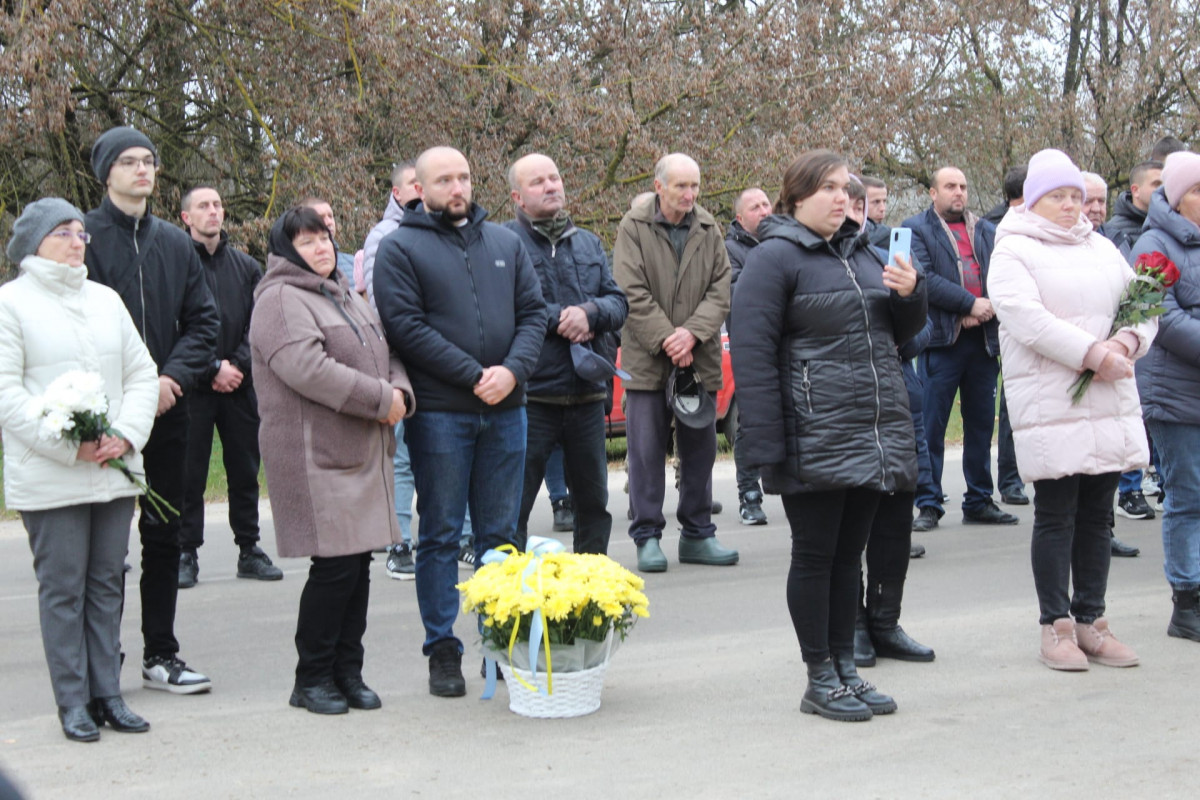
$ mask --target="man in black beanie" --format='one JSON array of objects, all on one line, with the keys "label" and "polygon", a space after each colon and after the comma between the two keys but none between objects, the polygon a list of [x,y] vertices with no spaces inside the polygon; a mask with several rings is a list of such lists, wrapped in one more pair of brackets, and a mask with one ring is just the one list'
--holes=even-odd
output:
[{"label": "man in black beanie", "polygon": [[[143,452],[147,483],[175,509],[182,509],[186,462],[185,457],[188,429],[187,393],[206,375],[215,358],[219,319],[192,241],[184,231],[151,215],[147,202],[153,191],[158,163],[155,145],[143,134],[132,127],[118,127],[103,133],[92,147],[91,160],[96,177],[107,189],[102,205],[86,214],[86,227],[92,238],[86,257],[89,278],[112,288],[120,295],[157,366],[160,390],[156,422]],[[178,658],[179,646],[174,634],[180,552],[178,513],[167,512],[164,520],[149,503],[142,502],[138,525],[142,547],[140,587],[144,644],[142,672],[144,686],[182,695],[210,690],[211,681]]]}]

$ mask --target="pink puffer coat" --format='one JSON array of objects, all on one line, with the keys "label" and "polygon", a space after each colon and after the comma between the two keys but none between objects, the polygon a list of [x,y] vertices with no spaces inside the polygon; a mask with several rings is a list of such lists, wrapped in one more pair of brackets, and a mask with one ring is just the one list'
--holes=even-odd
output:
[{"label": "pink puffer coat", "polygon": [[[998,227],[987,288],[999,318],[1002,368],[1019,472],[1026,481],[1127,471],[1147,464],[1149,456],[1135,381],[1132,377],[1114,382],[1094,381],[1079,405],[1072,404],[1069,388],[1084,369],[1084,359],[1092,345],[1108,338],[1121,295],[1134,274],[1112,242],[1095,232],[1085,217],[1068,230],[1019,206],[1009,211]],[[1132,358],[1144,356],[1157,329],[1157,319],[1118,332],[1119,339],[1135,349]]]}]

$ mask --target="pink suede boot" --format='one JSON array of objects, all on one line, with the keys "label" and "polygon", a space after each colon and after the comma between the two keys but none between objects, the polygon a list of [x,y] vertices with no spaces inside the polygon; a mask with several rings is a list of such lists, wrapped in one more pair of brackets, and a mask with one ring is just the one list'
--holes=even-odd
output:
[{"label": "pink suede boot", "polygon": [[1075,642],[1075,624],[1070,618],[1059,618],[1051,625],[1042,625],[1041,647],[1038,658],[1041,662],[1052,669],[1067,671],[1088,671],[1088,659]]},{"label": "pink suede boot", "polygon": [[1088,660],[1102,665],[1114,667],[1131,667],[1139,664],[1139,658],[1131,648],[1118,640],[1109,628],[1107,619],[1102,617],[1097,619],[1091,624],[1077,623],[1075,627],[1078,646]]}]

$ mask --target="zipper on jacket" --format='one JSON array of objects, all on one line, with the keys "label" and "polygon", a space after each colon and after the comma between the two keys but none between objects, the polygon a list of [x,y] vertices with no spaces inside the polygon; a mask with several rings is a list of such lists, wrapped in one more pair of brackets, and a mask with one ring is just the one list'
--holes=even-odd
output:
[{"label": "zipper on jacket", "polygon": [[809,361],[803,361],[802,366],[801,387],[804,392],[807,404],[809,414],[813,414],[813,409],[810,392],[811,388],[811,383],[809,377]]},{"label": "zipper on jacket", "polygon": [[881,464],[881,485],[886,491],[887,485],[886,458],[879,430],[881,411],[880,382],[874,359],[874,345],[871,333],[871,322],[869,312],[864,293],[855,276],[846,258],[839,255],[849,278],[859,295],[865,326],[865,331],[867,339],[869,360],[873,377],[875,409],[873,432]]},{"label": "zipper on jacket", "polygon": [[[145,298],[143,265],[139,262],[139,289],[141,310],[142,332],[143,343],[148,345],[148,332],[146,318],[146,307]],[[135,256],[140,254],[140,249],[137,237],[140,225],[140,218],[134,218],[133,241]]]}]

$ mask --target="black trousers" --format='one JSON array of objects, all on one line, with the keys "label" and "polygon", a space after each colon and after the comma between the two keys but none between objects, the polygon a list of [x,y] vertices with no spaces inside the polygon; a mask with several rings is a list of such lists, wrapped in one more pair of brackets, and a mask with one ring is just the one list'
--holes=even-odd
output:
[{"label": "black trousers", "polygon": [[308,578],[301,595],[295,641],[297,652],[296,681],[299,686],[312,686],[339,677],[361,677],[364,656],[363,637],[366,632],[369,597],[371,552],[328,558],[312,557]]},{"label": "black trousers", "polygon": [[1098,475],[1072,475],[1060,479],[1035,481],[1034,516],[1031,557],[1040,613],[1040,624],[1051,624],[1057,619],[1073,616],[1078,622],[1090,623],[1105,613],[1105,600],[1111,557],[1111,539],[1113,524],[1113,501],[1120,476],[1116,472]]},{"label": "black trousers", "polygon": [[909,564],[912,535],[912,511],[914,492],[896,492],[891,494],[881,494],[866,548],[867,582],[873,584],[903,582],[906,578]]},{"label": "black trousers", "polygon": [[187,475],[180,531],[181,550],[194,552],[204,543],[204,499],[215,428],[221,439],[224,465],[228,482],[229,521],[237,546],[243,550],[254,547],[260,539],[258,506],[259,498],[258,476],[260,461],[258,437],[259,419],[253,386],[245,386],[229,394],[200,390],[192,394],[189,403],[190,417],[187,448]]},{"label": "black trousers", "polygon": [[852,651],[862,557],[881,496],[879,491],[856,488],[821,492],[789,494],[782,497],[792,536],[791,562],[787,583],[787,603],[805,663],[820,663],[835,653]]},{"label": "black trousers", "polygon": [[612,527],[612,518],[607,509],[608,480],[603,400],[579,405],[553,405],[531,401],[526,404],[527,426],[527,443],[524,466],[524,484],[517,529],[518,549],[525,550],[528,519],[544,478],[547,460],[556,445],[561,443],[566,483],[571,497],[575,521],[573,549],[577,553],[606,554]]},{"label": "black trousers", "polygon": [[[168,511],[162,519],[146,498],[141,497],[138,526],[142,548],[140,588],[144,656],[172,656],[180,650],[174,634],[180,552],[179,534],[180,518]],[[186,454],[189,413],[189,398],[185,396],[171,409],[156,419],[149,441],[142,451],[147,484],[176,509],[182,509],[186,469]]]}]

